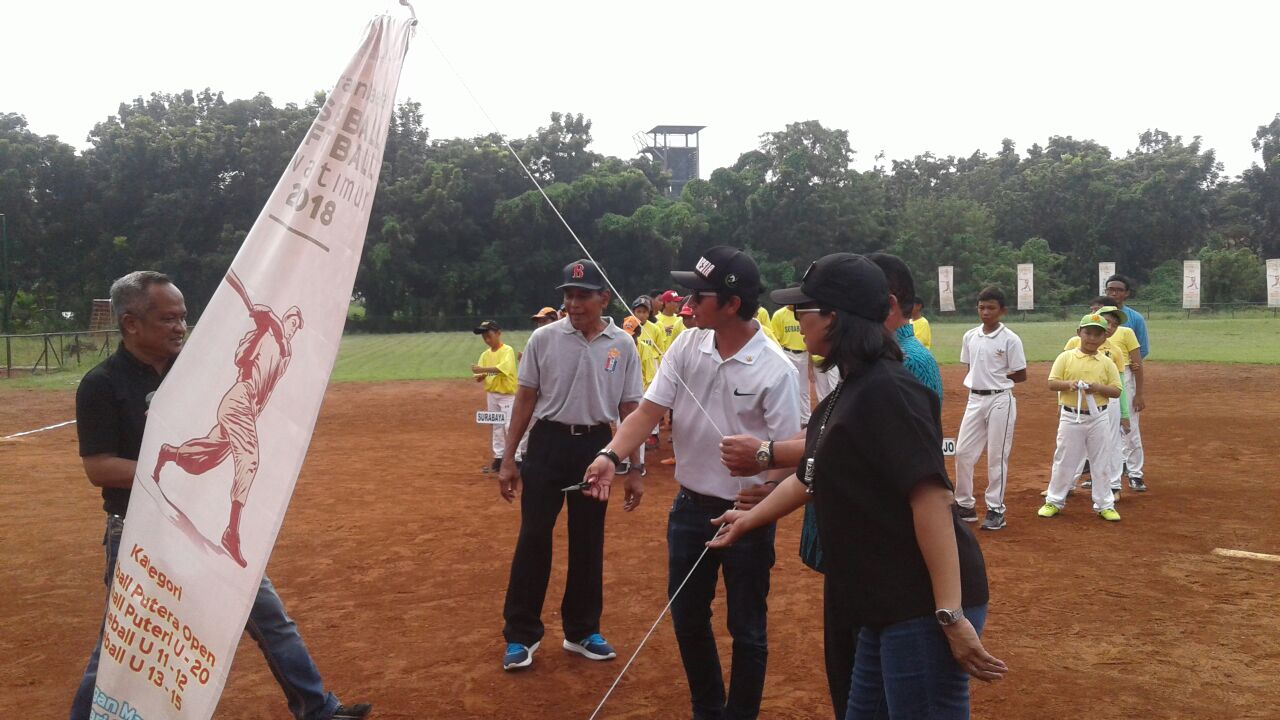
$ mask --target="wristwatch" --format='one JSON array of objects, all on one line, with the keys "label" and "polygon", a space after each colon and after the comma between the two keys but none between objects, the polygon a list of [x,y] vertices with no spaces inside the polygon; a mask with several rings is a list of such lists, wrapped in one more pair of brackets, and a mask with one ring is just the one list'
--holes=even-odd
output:
[{"label": "wristwatch", "polygon": [[953,610],[945,609],[937,609],[935,612],[935,617],[938,623],[943,626],[950,626],[956,624],[965,617],[961,608]]},{"label": "wristwatch", "polygon": [[771,467],[773,463],[773,441],[763,441],[756,452],[755,457],[756,461],[761,469],[767,469]]},{"label": "wristwatch", "polygon": [[621,464],[621,458],[610,448],[607,447],[597,452],[596,457],[604,456],[611,460],[614,463],[615,469]]}]

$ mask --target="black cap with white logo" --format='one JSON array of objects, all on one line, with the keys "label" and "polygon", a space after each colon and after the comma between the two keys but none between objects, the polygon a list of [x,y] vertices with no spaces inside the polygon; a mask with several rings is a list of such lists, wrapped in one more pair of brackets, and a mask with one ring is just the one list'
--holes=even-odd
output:
[{"label": "black cap with white logo", "polygon": [[874,322],[884,322],[889,312],[889,293],[887,280],[881,268],[864,256],[851,253],[835,253],[823,257],[810,265],[798,287],[775,290],[769,295],[774,302],[784,305],[815,303],[825,307],[842,310]]},{"label": "black cap with white logo", "polygon": [[761,291],[760,273],[755,261],[749,256],[736,248],[725,246],[717,246],[707,250],[698,261],[693,271],[672,271],[671,276],[676,283],[696,291],[721,291],[744,298],[756,299]]}]

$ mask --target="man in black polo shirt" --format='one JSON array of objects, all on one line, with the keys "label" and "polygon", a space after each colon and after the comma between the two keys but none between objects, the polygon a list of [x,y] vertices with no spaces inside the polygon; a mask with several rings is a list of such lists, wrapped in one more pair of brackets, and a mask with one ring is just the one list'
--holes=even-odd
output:
[{"label": "man in black polo shirt", "polygon": [[[551,571],[553,531],[561,508],[568,506],[568,574],[561,609],[565,650],[593,660],[609,660],[617,655],[600,633],[605,506],[575,489],[595,455],[613,437],[610,425],[634,410],[643,394],[638,354],[633,339],[603,314],[612,297],[596,264],[584,259],[566,265],[561,289],[568,316],[534,331],[525,347],[499,480],[502,497],[510,502],[520,495],[521,520],[504,607],[504,670],[528,668],[544,634],[541,612]],[[626,510],[632,509],[642,490],[638,474],[627,476]],[[514,462],[515,449],[531,420],[535,420],[521,467]]]},{"label": "man in black polo shirt", "polygon": [[[103,543],[106,555],[105,585],[110,588],[145,426],[149,402],[181,350],[186,333],[184,297],[167,276],[153,271],[136,271],[117,280],[111,287],[112,308],[123,339],[117,352],[89,372],[80,383],[76,399],[77,429],[83,466],[91,484],[101,488],[107,520]],[[372,707],[366,703],[343,707],[335,696],[325,691],[319,673],[269,579],[264,574],[245,629],[257,641],[286,696],[292,716],[301,720],[365,718]],[[89,719],[101,648],[101,632],[69,711],[71,720]]]}]

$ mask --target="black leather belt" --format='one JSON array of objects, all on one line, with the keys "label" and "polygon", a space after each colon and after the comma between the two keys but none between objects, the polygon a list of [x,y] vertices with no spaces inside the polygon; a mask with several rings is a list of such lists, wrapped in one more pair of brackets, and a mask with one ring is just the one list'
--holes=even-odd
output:
[{"label": "black leather belt", "polygon": [[[1061,406],[1063,412],[1071,413],[1074,414],[1077,410],[1076,408],[1065,406]],[[1087,409],[1080,409],[1078,413],[1085,415],[1090,415],[1091,411]],[[1098,412],[1100,413],[1108,408],[1108,405],[1102,405],[1097,407]]]},{"label": "black leather belt", "polygon": [[689,499],[702,506],[719,510],[727,510],[733,508],[735,501],[708,495],[701,494],[691,490],[681,485],[679,491]]},{"label": "black leather belt", "polygon": [[971,390],[971,394],[982,396],[988,396],[1007,392],[1007,389],[978,390],[974,389],[975,390]]},{"label": "black leather belt", "polygon": [[565,424],[540,418],[539,424],[544,424],[549,428],[556,431],[575,436],[587,435],[598,430],[610,430],[610,424],[586,425]]},{"label": "black leather belt", "polygon": [[786,352],[794,354],[806,354],[807,350],[803,349],[795,350],[787,348],[783,348]]}]

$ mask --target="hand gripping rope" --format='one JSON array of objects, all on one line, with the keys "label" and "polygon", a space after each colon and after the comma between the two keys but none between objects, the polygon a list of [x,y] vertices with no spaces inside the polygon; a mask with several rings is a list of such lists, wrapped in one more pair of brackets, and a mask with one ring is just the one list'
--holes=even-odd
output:
[{"label": "hand gripping rope", "polygon": [[[423,31],[427,38],[481,113],[489,123],[504,145],[525,172],[528,178],[589,260],[596,264],[615,298],[629,314],[631,308],[626,306],[625,298],[616,288],[607,274],[589,251],[510,143],[440,46],[429,32]],[[595,719],[671,606],[710,548],[705,548],[692,567],[670,598],[666,605],[588,719]],[[684,380],[671,366],[664,366],[680,383],[706,419],[723,439],[724,433]],[[399,0],[402,4],[409,5],[405,0]],[[717,535],[725,529],[723,525]]]}]

